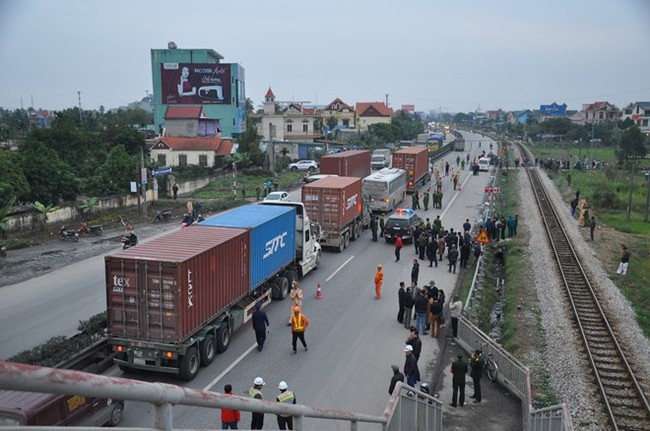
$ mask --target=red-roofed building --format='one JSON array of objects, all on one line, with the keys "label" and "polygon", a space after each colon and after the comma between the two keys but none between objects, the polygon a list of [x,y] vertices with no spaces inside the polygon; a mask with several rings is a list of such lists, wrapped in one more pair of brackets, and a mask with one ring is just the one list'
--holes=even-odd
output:
[{"label": "red-roofed building", "polygon": [[387,106],[382,102],[358,102],[356,105],[357,128],[361,131],[367,131],[369,125],[382,123],[391,125],[393,113],[393,109]]},{"label": "red-roofed building", "polygon": [[336,125],[333,127],[341,126],[353,129],[355,128],[355,111],[353,107],[343,102],[340,98],[336,98],[322,109],[322,117],[325,124],[329,124],[329,120],[332,118],[336,119]]},{"label": "red-roofed building", "polygon": [[183,106],[169,105],[167,109],[165,117],[165,127],[164,136],[171,137],[185,137],[189,138],[198,137],[216,137],[221,136],[222,129],[219,119],[207,118],[202,106]]},{"label": "red-roofed building", "polygon": [[571,117],[571,121],[577,124],[587,124],[609,122],[616,122],[620,120],[621,116],[621,111],[616,106],[604,101],[587,104],[583,104],[582,110],[578,111],[575,115]]},{"label": "red-roofed building", "polygon": [[219,137],[192,138],[180,137],[163,137],[156,140],[150,149],[150,156],[152,160],[156,161],[162,166],[198,165],[208,167],[221,167],[222,158],[232,153],[234,144],[232,140],[226,139]]}]

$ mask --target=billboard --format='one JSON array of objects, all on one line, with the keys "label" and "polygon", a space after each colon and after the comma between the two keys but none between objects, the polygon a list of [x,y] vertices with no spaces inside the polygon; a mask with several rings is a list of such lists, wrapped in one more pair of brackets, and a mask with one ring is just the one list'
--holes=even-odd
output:
[{"label": "billboard", "polygon": [[220,104],[227,105],[231,104],[231,64],[185,63],[161,63],[161,91],[163,104]]},{"label": "billboard", "polygon": [[566,111],[567,105],[565,104],[560,105],[553,103],[549,105],[540,105],[540,113],[545,116],[566,116]]}]

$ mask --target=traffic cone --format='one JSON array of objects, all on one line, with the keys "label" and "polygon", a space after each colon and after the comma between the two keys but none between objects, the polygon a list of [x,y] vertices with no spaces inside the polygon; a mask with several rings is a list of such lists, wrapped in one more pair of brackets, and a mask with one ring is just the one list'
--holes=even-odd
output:
[{"label": "traffic cone", "polygon": [[318,299],[323,299],[323,296],[322,291],[320,285],[320,283],[317,284],[317,289],[315,298]]}]

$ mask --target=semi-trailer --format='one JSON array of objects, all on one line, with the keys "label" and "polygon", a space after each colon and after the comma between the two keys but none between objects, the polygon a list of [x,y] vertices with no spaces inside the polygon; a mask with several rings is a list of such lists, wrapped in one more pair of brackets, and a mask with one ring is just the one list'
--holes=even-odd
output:
[{"label": "semi-trailer", "polygon": [[396,151],[393,155],[393,168],[397,168],[405,170],[407,174],[407,192],[413,192],[419,187],[424,185],[430,180],[431,176],[429,169],[429,162],[428,149],[425,147],[409,147]]},{"label": "semi-trailer", "polygon": [[351,177],[364,178],[370,174],[371,170],[371,152],[367,150],[351,150],[321,157],[320,162],[320,174],[329,174],[346,177]]},{"label": "semi-trailer", "polygon": [[114,360],[123,371],[128,372],[136,369],[176,374],[183,380],[190,381],[197,375],[201,365],[208,366],[218,353],[227,350],[233,332],[249,320],[256,304],[268,305],[272,297],[282,299],[288,294],[290,284],[320,265],[321,249],[319,242],[320,227],[311,223],[302,203],[249,204],[209,218],[198,225],[175,231],[138,246],[106,257],[108,341],[117,354]]},{"label": "semi-trailer", "polygon": [[322,230],[320,241],[322,246],[334,247],[341,253],[349,244],[350,240],[355,240],[360,237],[363,228],[370,220],[370,210],[365,205],[362,196],[362,179],[354,177],[335,176],[337,177],[328,177],[302,186],[302,201],[312,218],[319,223]]},{"label": "semi-trailer", "polygon": [[372,151],[371,160],[371,170],[378,170],[390,167],[391,161],[391,153],[390,149],[376,149]]}]

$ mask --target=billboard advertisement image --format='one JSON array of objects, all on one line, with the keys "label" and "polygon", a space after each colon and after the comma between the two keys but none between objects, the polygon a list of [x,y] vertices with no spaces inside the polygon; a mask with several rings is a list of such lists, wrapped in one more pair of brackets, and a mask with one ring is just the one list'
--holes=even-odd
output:
[{"label": "billboard advertisement image", "polygon": [[231,64],[167,63],[162,63],[161,68],[162,104],[231,104]]}]

